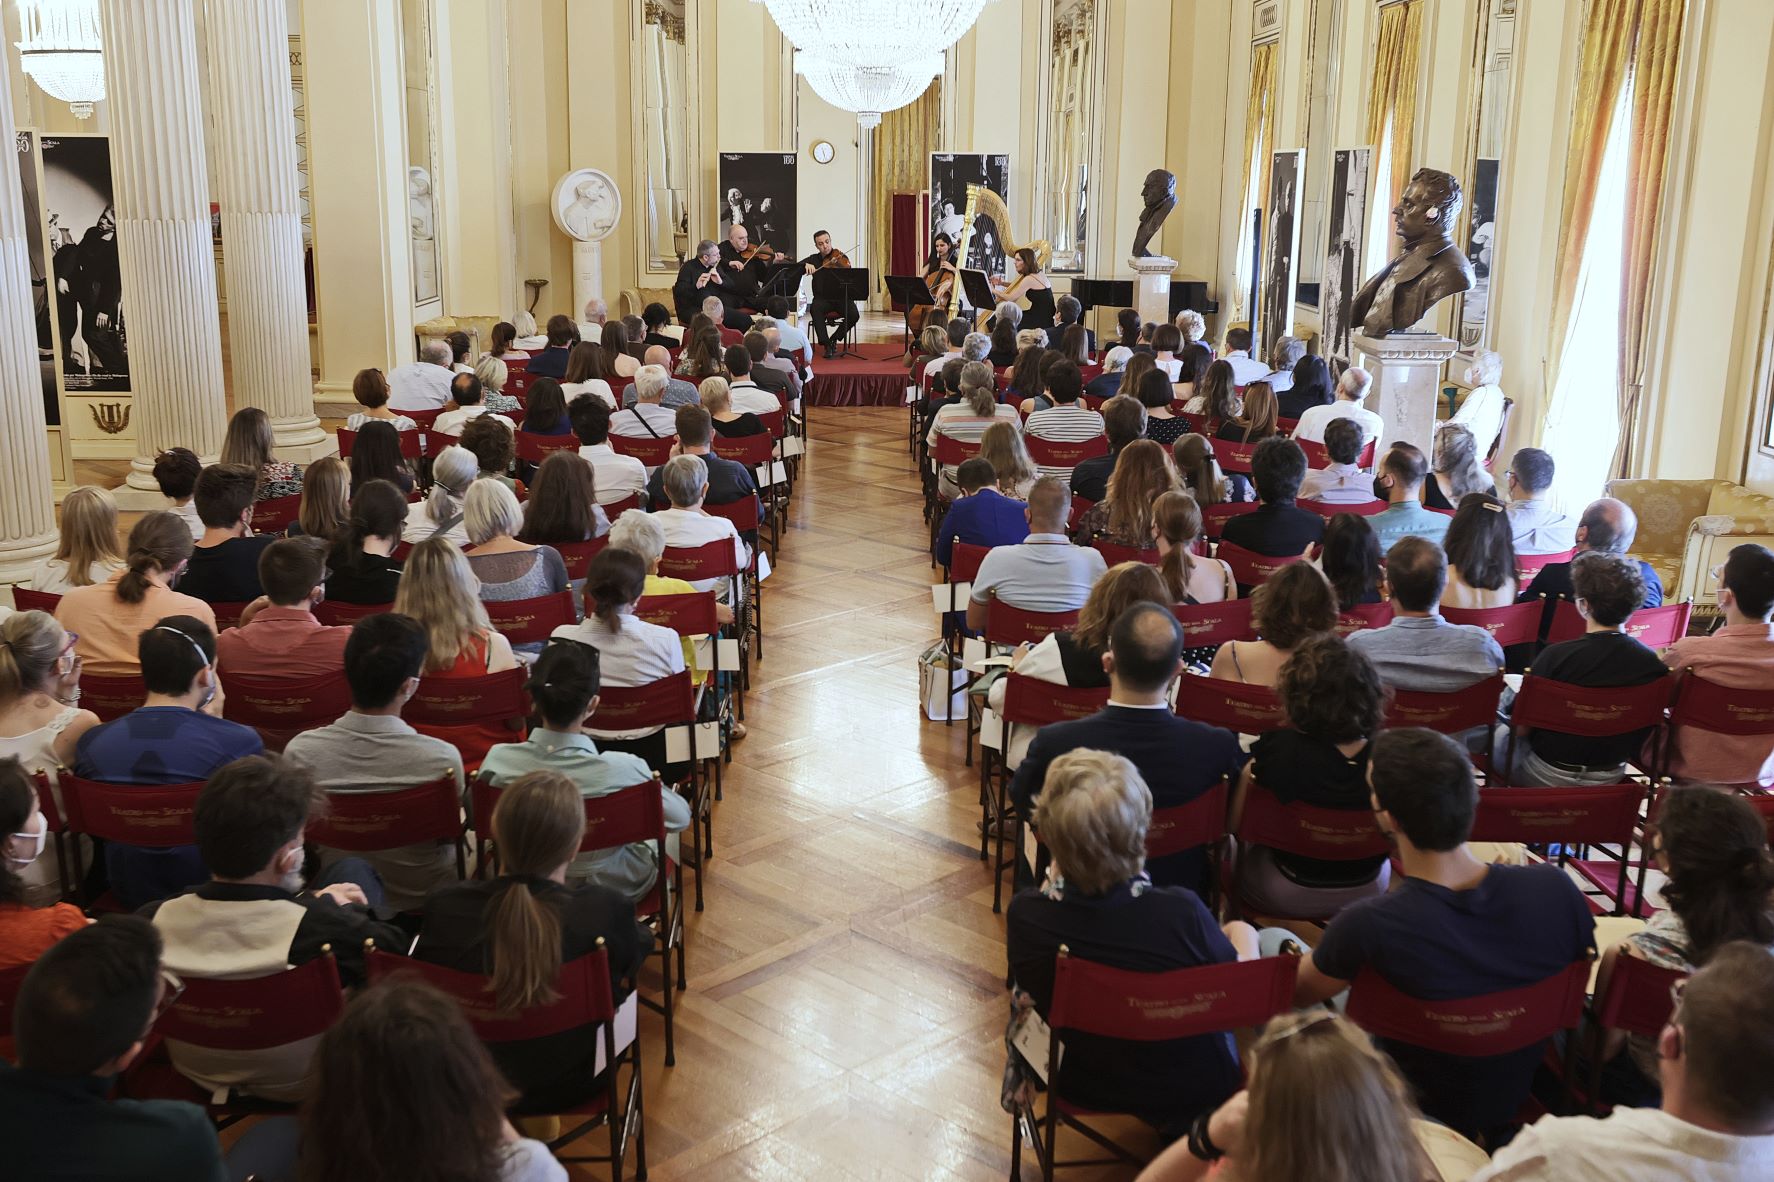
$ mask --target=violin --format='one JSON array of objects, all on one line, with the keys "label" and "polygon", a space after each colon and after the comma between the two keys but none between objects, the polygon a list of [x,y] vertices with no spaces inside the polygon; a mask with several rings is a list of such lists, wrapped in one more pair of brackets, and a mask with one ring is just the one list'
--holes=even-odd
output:
[{"label": "violin", "polygon": [[845,269],[851,269],[851,263],[847,256],[840,250],[834,248],[817,266],[815,270],[833,266]]},{"label": "violin", "polygon": [[761,242],[750,246],[744,251],[739,253],[737,257],[747,263],[758,261],[766,264],[774,261],[777,252],[771,245],[765,242]]}]

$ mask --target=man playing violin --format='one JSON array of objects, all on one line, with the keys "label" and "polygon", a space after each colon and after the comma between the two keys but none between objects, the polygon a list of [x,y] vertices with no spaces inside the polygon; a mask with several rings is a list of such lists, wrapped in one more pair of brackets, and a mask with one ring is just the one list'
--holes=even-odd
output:
[{"label": "man playing violin", "polygon": [[[854,302],[825,299],[816,296],[809,307],[809,316],[819,345],[828,359],[836,356],[835,346],[831,343],[825,320],[826,314],[835,314],[843,317],[838,335],[843,338],[860,319]],[[801,261],[807,275],[828,267],[848,269],[852,264],[844,252],[833,249],[829,232],[821,230],[814,235],[815,252]]]},{"label": "man playing violin", "polygon": [[742,224],[733,224],[730,229],[727,239],[719,245],[720,264],[724,275],[731,282],[741,304],[755,311],[761,311],[762,301],[760,294],[764,269],[775,258],[775,251],[766,243],[750,244],[748,228]]}]

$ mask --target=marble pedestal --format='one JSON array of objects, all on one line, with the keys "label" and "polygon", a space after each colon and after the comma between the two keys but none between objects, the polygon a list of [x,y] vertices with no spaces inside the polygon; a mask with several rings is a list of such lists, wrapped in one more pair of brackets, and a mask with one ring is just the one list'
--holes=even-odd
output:
[{"label": "marble pedestal", "polygon": [[1432,456],[1438,399],[1443,367],[1459,347],[1459,342],[1436,334],[1396,334],[1378,338],[1355,333],[1351,343],[1374,380],[1367,401],[1368,408],[1381,415],[1385,422],[1380,448],[1394,441],[1406,441],[1420,448],[1426,457]]},{"label": "marble pedestal", "polygon": [[593,298],[602,298],[603,278],[602,274],[601,241],[575,240],[573,248],[573,278],[574,294],[572,306],[576,314],[582,314],[585,307]]},{"label": "marble pedestal", "polygon": [[1143,323],[1163,324],[1170,321],[1170,295],[1171,277],[1178,264],[1174,259],[1159,255],[1129,258],[1129,264],[1138,275],[1135,297],[1135,307]]}]

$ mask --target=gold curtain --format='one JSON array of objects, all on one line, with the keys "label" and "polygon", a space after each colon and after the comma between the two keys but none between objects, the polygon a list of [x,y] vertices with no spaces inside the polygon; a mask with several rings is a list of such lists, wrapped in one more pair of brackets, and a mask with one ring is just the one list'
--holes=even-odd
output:
[{"label": "gold curtain", "polygon": [[1386,187],[1375,194],[1387,211],[1395,205],[1413,168],[1414,133],[1422,24],[1422,0],[1405,0],[1379,10],[1380,24],[1370,88],[1366,138],[1378,153],[1384,138],[1389,145],[1390,173],[1383,180]]},{"label": "gold curtain", "polygon": [[[1235,260],[1236,290],[1233,297],[1235,306],[1241,309],[1250,285],[1251,223],[1253,210],[1267,202],[1271,169],[1274,114],[1276,42],[1252,46],[1243,160],[1246,173],[1246,189],[1241,207],[1238,256]],[[1245,314],[1254,321],[1256,309],[1247,309]],[[1254,183],[1250,177],[1254,166]]]},{"label": "gold curtain", "polygon": [[[877,290],[872,292],[867,306],[878,309],[888,306],[881,279],[889,273],[891,261],[892,196],[897,193],[917,194],[929,188],[929,156],[939,149],[942,80],[939,75],[915,102],[883,114],[881,124],[874,130],[873,181],[867,238],[867,264],[871,269]],[[923,261],[924,250],[919,251],[919,263]]]},{"label": "gold curtain", "polygon": [[1567,156],[1561,239],[1551,321],[1552,356],[1561,358],[1574,308],[1609,133],[1622,88],[1631,80],[1632,96],[1620,310],[1619,408],[1620,432],[1612,471],[1624,475],[1632,456],[1639,398],[1642,391],[1651,270],[1655,257],[1655,235],[1664,192],[1669,130],[1688,0],[1591,0],[1583,37]]}]

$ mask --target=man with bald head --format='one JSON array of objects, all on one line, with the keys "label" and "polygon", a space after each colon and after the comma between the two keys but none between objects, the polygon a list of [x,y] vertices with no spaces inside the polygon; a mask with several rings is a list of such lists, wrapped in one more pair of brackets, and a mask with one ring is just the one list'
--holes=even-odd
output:
[{"label": "man with bald head", "polygon": [[[1637,526],[1636,515],[1629,505],[1615,498],[1602,498],[1588,505],[1579,519],[1575,534],[1575,547],[1578,555],[1589,552],[1626,556],[1635,538]],[[1518,602],[1545,601],[1540,632],[1541,643],[1545,643],[1558,600],[1573,601],[1572,561],[1547,564],[1518,595]],[[1635,560],[1644,582],[1644,596],[1641,608],[1657,607],[1663,603],[1664,591],[1658,575],[1648,563]]]},{"label": "man with bald head", "polygon": [[967,626],[976,632],[984,629],[991,600],[996,597],[1010,606],[1026,611],[1050,613],[1080,610],[1094,583],[1107,569],[1099,551],[1072,545],[1065,531],[1072,496],[1064,483],[1055,477],[1043,477],[1032,486],[1025,511],[1030,533],[1021,544],[993,548],[985,557],[973,581],[967,612]]},{"label": "man with bald head", "polygon": [[[1011,796],[1022,817],[1030,817],[1053,759],[1083,747],[1123,755],[1135,765],[1151,791],[1154,810],[1188,804],[1226,778],[1236,779],[1245,759],[1236,737],[1228,731],[1176,716],[1167,703],[1168,688],[1183,669],[1184,634],[1169,608],[1155,603],[1140,603],[1126,609],[1111,626],[1108,649],[1101,659],[1111,685],[1107,707],[1082,719],[1045,725],[1035,736],[1012,781]],[[1191,849],[1147,862],[1147,870],[1156,885],[1205,888],[1205,849]]]},{"label": "man with bald head", "polygon": [[[643,366],[657,366],[668,375],[662,397],[659,404],[666,409],[674,410],[679,406],[700,405],[699,391],[695,385],[682,379],[670,376],[671,363],[669,350],[657,345],[647,347],[643,358]],[[624,407],[633,407],[637,401],[637,382],[631,382],[624,390]]]},{"label": "man with bald head", "polygon": [[599,340],[604,326],[608,318],[607,302],[600,298],[594,297],[587,301],[582,310],[583,318],[578,325],[581,339],[595,342]]},{"label": "man with bald head", "polygon": [[747,226],[737,223],[731,226],[727,238],[719,246],[721,268],[728,277],[742,305],[758,311],[762,310],[759,296],[760,274],[764,265],[757,259],[744,257],[751,247]]}]

